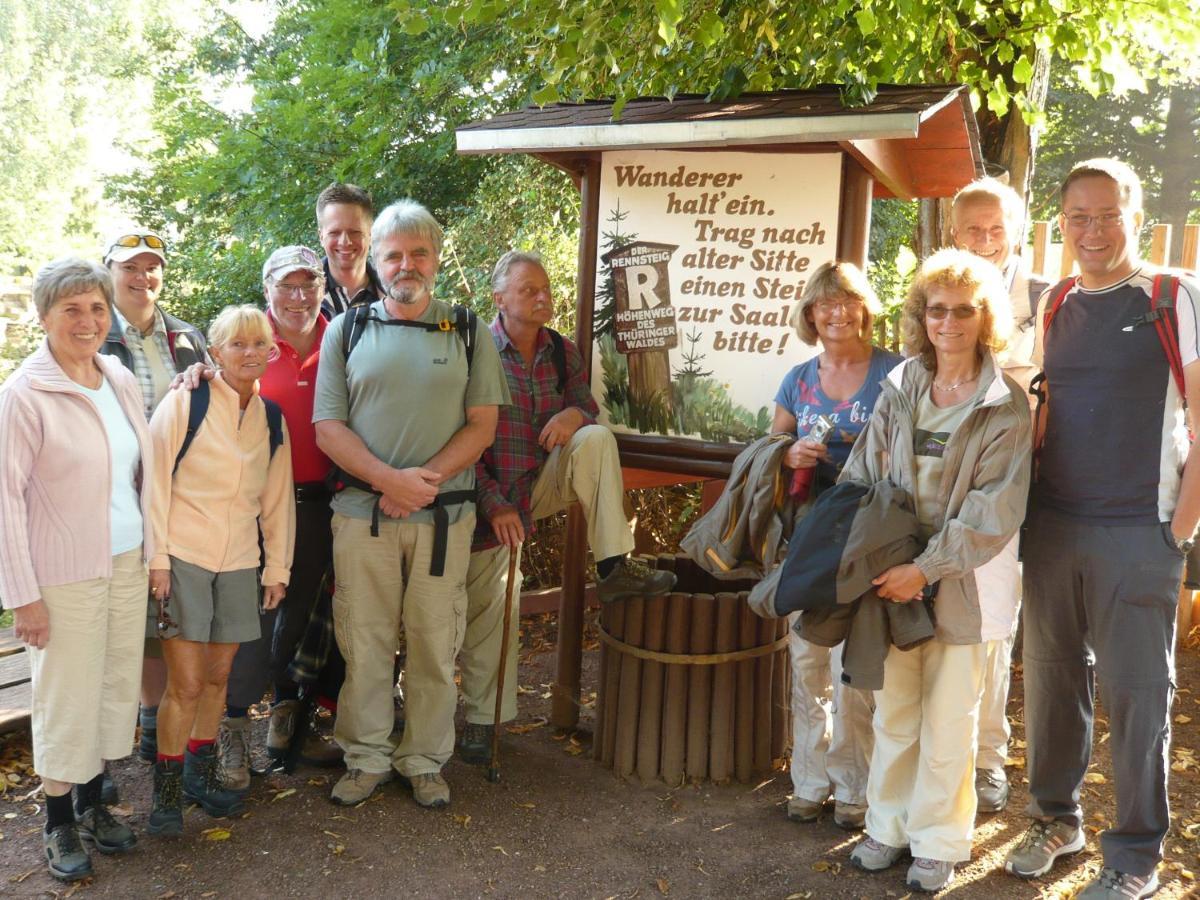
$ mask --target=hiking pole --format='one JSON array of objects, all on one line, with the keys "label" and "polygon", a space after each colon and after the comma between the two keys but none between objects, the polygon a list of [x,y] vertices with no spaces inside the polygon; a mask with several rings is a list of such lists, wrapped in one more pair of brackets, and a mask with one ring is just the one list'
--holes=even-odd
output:
[{"label": "hiking pole", "polygon": [[508,648],[509,644],[513,597],[517,563],[520,544],[510,547],[505,597],[505,604],[497,680],[491,752],[491,758],[486,777],[489,782],[498,783],[500,779],[499,766],[499,740]]}]

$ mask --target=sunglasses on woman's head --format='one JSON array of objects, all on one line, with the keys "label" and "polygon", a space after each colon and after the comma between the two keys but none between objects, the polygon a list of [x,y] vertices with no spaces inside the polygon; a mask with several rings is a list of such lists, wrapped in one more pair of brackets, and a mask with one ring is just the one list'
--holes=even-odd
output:
[{"label": "sunglasses on woman's head", "polygon": [[152,234],[128,234],[117,238],[112,244],[109,249],[110,251],[119,247],[124,248],[134,248],[143,245],[151,249],[158,250],[165,250],[165,243],[159,236]]}]

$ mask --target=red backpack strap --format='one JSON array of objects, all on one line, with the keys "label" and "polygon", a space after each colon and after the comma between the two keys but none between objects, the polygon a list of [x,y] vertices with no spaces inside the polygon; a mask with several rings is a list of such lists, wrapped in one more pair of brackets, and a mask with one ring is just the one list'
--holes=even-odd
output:
[{"label": "red backpack strap", "polygon": [[1053,319],[1068,294],[1076,285],[1078,280],[1078,276],[1070,276],[1057,283],[1050,291],[1050,296],[1043,314],[1043,342]]},{"label": "red backpack strap", "polygon": [[1178,336],[1178,320],[1176,306],[1176,299],[1180,279],[1170,274],[1161,273],[1154,276],[1150,299],[1150,313],[1155,316],[1154,325],[1181,397],[1186,407],[1186,387]]}]

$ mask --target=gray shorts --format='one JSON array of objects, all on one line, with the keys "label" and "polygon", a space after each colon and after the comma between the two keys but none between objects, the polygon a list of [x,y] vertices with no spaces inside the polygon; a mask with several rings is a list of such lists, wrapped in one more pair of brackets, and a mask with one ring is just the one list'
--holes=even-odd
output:
[{"label": "gray shorts", "polygon": [[228,572],[215,573],[171,556],[171,595],[168,611],[180,627],[179,637],[191,641],[211,643],[239,643],[256,640],[261,636],[259,620],[260,592],[257,569],[245,569]]}]

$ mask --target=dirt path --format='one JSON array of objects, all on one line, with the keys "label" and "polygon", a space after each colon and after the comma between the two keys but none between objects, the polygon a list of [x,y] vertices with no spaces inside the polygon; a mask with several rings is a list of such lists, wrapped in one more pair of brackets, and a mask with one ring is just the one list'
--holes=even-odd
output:
[{"label": "dirt path", "polygon": [[[209,819],[197,808],[186,813],[184,837],[166,840],[143,835],[150,791],[148,768],[130,758],[117,765],[117,778],[131,823],[142,837],[137,849],[123,858],[95,857],[96,878],[75,888],[52,881],[40,860],[41,809],[34,779],[28,773],[27,737],[0,742],[0,766],[10,781],[0,804],[0,895],[23,897],[217,898],[364,897],[405,894],[426,897],[623,897],[902,898],[904,867],[883,875],[865,876],[846,865],[846,854],[856,839],[825,821],[807,827],[787,822],[783,811],[791,784],[783,772],[763,784],[668,788],[623,783],[590,759],[590,709],[585,709],[579,734],[557,735],[543,724],[553,668],[552,622],[533,622],[519,674],[523,692],[519,733],[504,736],[501,784],[489,785],[482,770],[451,761],[445,772],[455,794],[448,812],[424,812],[396,782],[359,808],[341,810],[326,799],[332,775],[310,769],[291,777],[256,779],[245,817],[228,822]],[[1199,895],[1190,874],[1200,868],[1200,771],[1191,754],[1200,733],[1200,694],[1189,690],[1200,670],[1200,655],[1193,650],[1180,653],[1176,716],[1175,746],[1171,793],[1174,822],[1162,871],[1163,899]],[[1093,835],[1085,852],[1059,864],[1047,880],[1023,884],[998,872],[1003,856],[1025,828],[1020,811],[1026,797],[1020,769],[1013,769],[1014,790],[1009,812],[980,818],[973,863],[961,870],[950,896],[965,898],[1067,897],[1087,882],[1100,864]],[[1089,825],[1096,830],[1112,809],[1104,737],[1100,727],[1097,764],[1086,788]],[[1015,757],[1023,754],[1019,680],[1014,683]],[[588,653],[584,693],[594,690],[595,651]],[[261,740],[266,720],[255,723]]]}]

